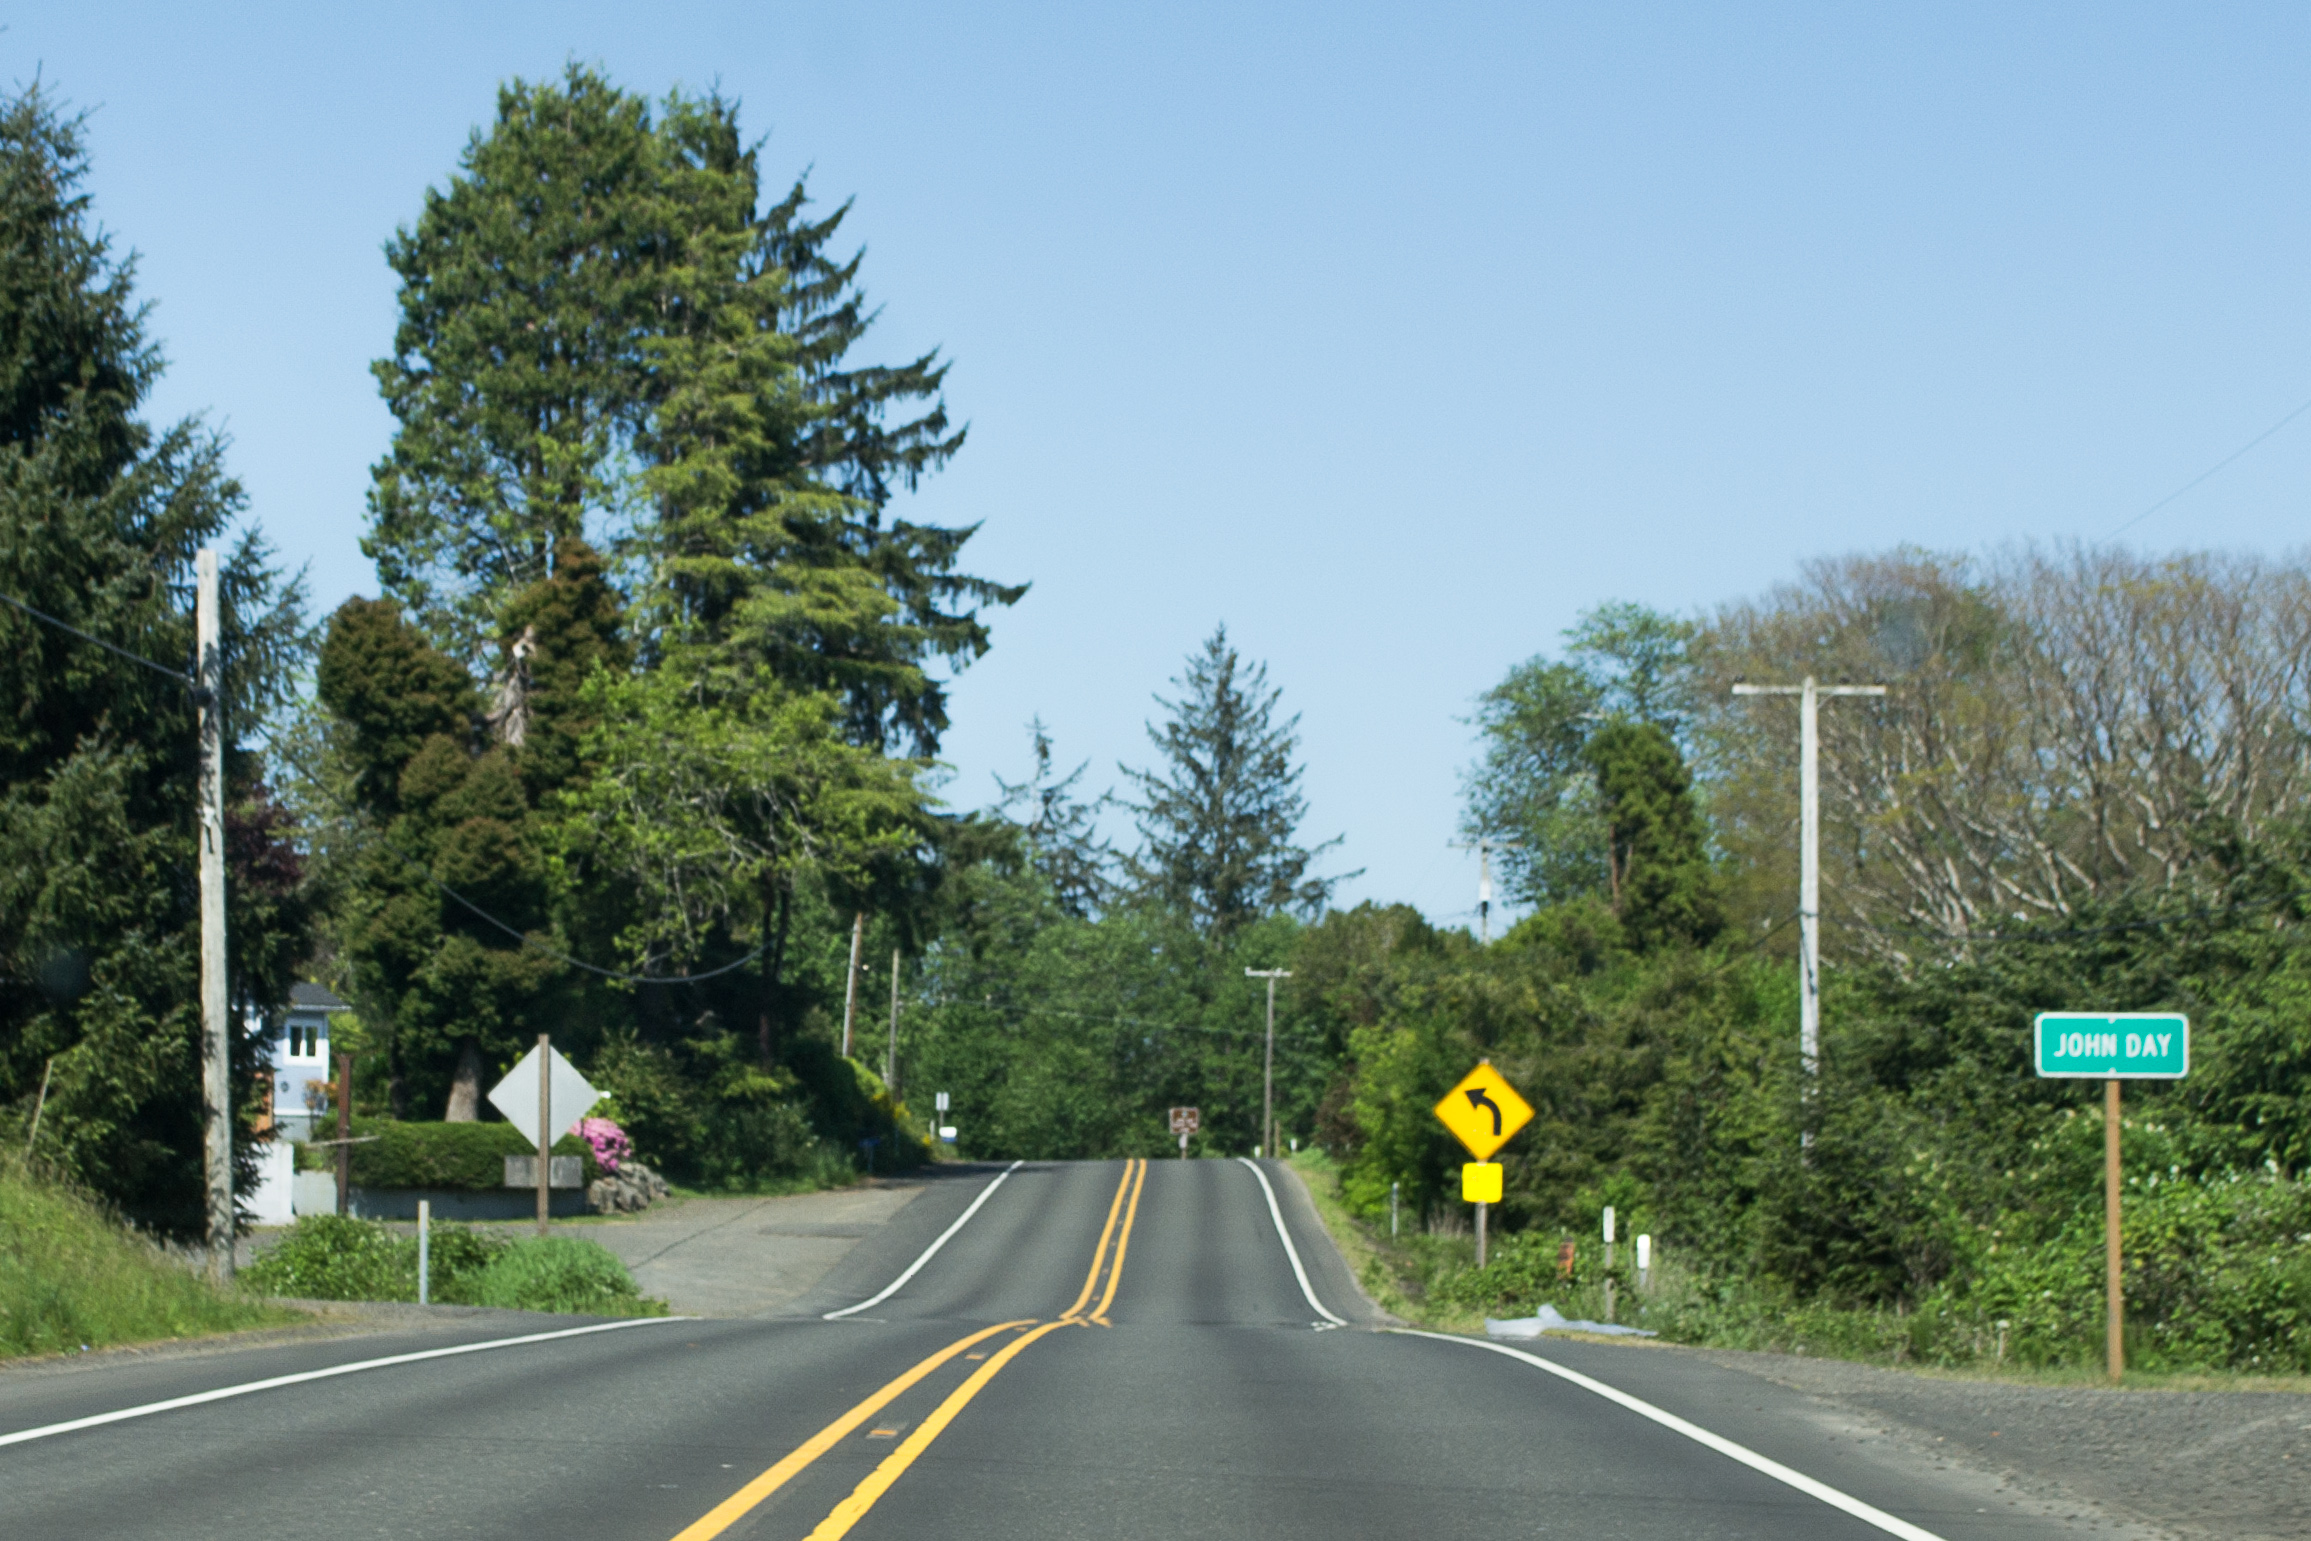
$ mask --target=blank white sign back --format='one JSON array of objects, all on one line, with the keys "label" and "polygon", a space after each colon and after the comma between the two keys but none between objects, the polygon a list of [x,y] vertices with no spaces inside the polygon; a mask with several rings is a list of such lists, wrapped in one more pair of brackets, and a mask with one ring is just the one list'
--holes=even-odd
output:
[{"label": "blank white sign back", "polygon": [[[551,1144],[550,1139],[540,1139],[538,1049],[534,1046],[488,1094],[488,1101],[535,1144]],[[551,1139],[558,1139],[583,1119],[602,1095],[558,1051],[549,1049],[550,1063]]]}]

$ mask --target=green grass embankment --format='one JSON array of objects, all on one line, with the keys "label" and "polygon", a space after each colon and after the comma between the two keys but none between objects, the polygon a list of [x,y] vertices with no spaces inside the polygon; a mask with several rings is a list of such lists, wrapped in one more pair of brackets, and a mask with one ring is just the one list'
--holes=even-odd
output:
[{"label": "green grass embankment", "polygon": [[15,1171],[0,1169],[0,1358],[59,1353],[213,1334],[304,1320],[297,1312],[214,1289],[152,1244],[131,1233],[84,1200]]}]

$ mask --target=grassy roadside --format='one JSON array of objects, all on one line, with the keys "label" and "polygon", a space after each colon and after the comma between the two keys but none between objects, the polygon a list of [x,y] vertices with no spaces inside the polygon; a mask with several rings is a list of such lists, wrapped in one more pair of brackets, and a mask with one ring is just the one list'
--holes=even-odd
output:
[{"label": "grassy roadside", "polygon": [[216,1334],[307,1321],[305,1313],[212,1288],[158,1248],[121,1227],[93,1205],[65,1191],[29,1180],[21,1171],[0,1169],[0,1360]]},{"label": "grassy roadside", "polygon": [[[2099,1365],[2032,1366],[1984,1360],[1955,1366],[1924,1364],[1876,1349],[1886,1325],[1881,1314],[1810,1307],[1777,1319],[1699,1318],[1670,1306],[1656,1314],[1624,1297],[1620,1320],[1662,1329],[1661,1340],[1595,1336],[1582,1333],[1550,1334],[1633,1347],[1675,1342],[1688,1347],[1790,1353],[1801,1357],[1844,1360],[1892,1369],[1923,1378],[2086,1389],[2110,1385]],[[1304,1151],[1291,1158],[1326,1228],[1371,1301],[1411,1326],[1472,1335],[1483,1333],[1484,1311],[1438,1296],[1438,1290],[1473,1267],[1473,1242],[1469,1237],[1407,1234],[1398,1238],[1350,1213],[1340,1198],[1338,1169],[1322,1152]],[[2248,1374],[2224,1371],[2150,1372],[2128,1370],[2123,1386],[2142,1390],[2311,1393],[2311,1376]],[[1575,1286],[1559,1290],[1552,1302],[1568,1318],[1602,1319],[1601,1299],[1593,1287]]]}]

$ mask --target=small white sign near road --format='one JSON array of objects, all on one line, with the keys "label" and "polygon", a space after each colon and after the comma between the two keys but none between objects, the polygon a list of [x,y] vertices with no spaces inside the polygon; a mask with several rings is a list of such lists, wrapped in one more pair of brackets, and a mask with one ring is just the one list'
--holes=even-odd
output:
[{"label": "small white sign near road", "polygon": [[488,1101],[535,1144],[548,1145],[573,1129],[602,1096],[558,1051],[549,1049],[550,1117],[554,1126],[548,1138],[540,1132],[538,1048],[533,1047],[488,1094]]}]

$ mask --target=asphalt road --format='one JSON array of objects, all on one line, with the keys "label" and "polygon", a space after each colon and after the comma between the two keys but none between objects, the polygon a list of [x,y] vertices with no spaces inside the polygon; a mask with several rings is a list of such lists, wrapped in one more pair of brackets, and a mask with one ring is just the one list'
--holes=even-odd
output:
[{"label": "asphalt road", "polygon": [[[881,1538],[945,1541],[1092,1537],[1598,1537],[1725,1538],[2012,1537],[2086,1533],[1971,1478],[1874,1443],[1869,1429],[1827,1425],[1805,1397],[1692,1356],[1559,1341],[1525,1347],[1591,1385],[1474,1344],[1378,1330],[1290,1174],[1268,1169],[1308,1284],[1297,1276],[1259,1178],[1246,1162],[1039,1164],[948,1173],[861,1243],[787,1317],[654,1322],[448,1355],[441,1349],[590,1325],[572,1318],[490,1316],[420,1332],[0,1377],[0,1537],[199,1537],[317,1534],[348,1537]],[[402,1353],[431,1356],[8,1443],[12,1433]],[[944,1233],[945,1244],[888,1298],[836,1321],[824,1317],[878,1296]]]}]

